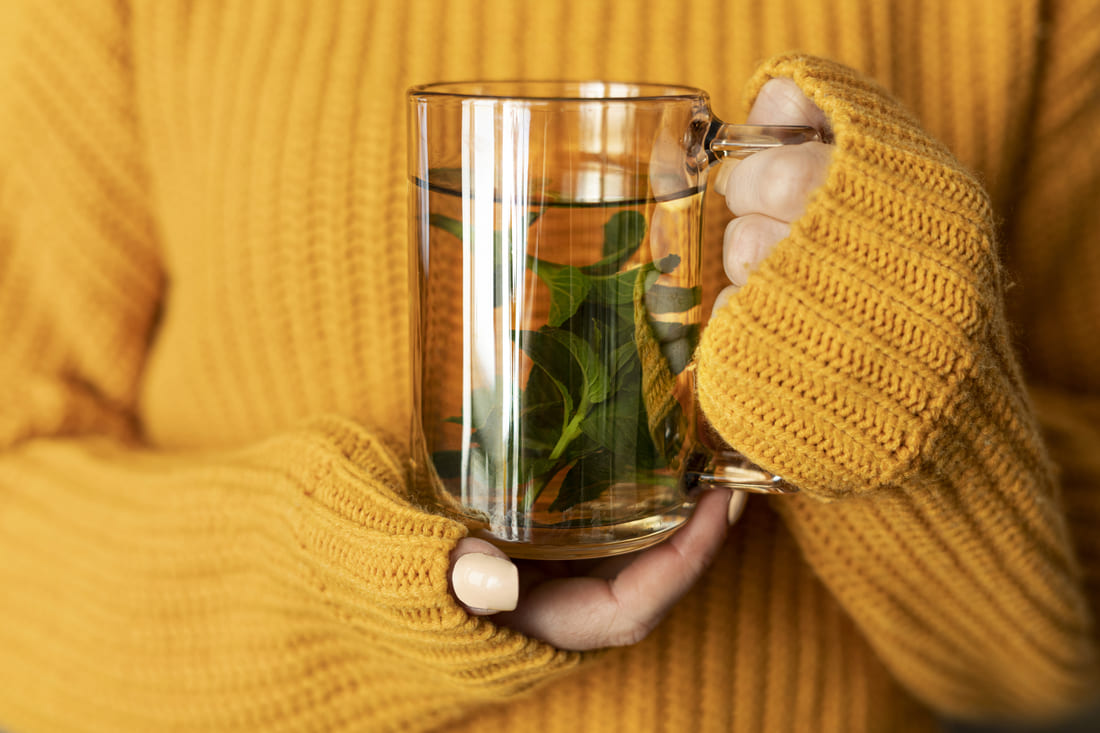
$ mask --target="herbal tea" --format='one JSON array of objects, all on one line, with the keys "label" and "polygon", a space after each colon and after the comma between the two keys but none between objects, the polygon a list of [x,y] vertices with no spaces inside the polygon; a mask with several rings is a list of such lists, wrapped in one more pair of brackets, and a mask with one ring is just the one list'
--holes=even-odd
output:
[{"label": "herbal tea", "polygon": [[611,191],[614,177],[601,172],[602,197],[546,194],[555,187],[538,181],[539,198],[511,208],[492,198],[462,197],[460,171],[432,170],[428,182],[414,181],[426,195],[427,256],[421,260],[424,363],[420,386],[434,412],[421,415],[434,472],[471,522],[491,527],[494,537],[528,543],[532,532],[564,534],[560,541],[582,546],[588,533],[611,521],[629,535],[631,521],[647,522],[647,533],[666,515],[671,529],[683,521],[682,463],[695,442],[690,362],[697,341],[701,313],[697,263],[684,243],[697,241],[701,190],[682,191],[667,197],[623,197],[624,187]]},{"label": "herbal tea", "polygon": [[698,409],[692,360],[701,322],[702,192],[716,160],[819,138],[812,128],[726,124],[713,115],[706,92],[691,87],[599,81],[518,81],[431,83],[409,89],[409,173],[413,408],[410,430],[410,488],[419,506],[451,516],[513,557],[556,559],[603,557],[642,549],[667,537],[690,516],[697,487],[707,486],[785,494],[794,489],[720,440]]}]

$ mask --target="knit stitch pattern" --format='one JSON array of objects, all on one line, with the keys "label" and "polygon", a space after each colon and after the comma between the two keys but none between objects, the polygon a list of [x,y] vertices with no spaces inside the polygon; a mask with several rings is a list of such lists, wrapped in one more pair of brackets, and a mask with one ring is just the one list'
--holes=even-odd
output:
[{"label": "knit stitch pattern", "polygon": [[[1041,718],[1069,711],[1095,694],[1095,611],[1100,599],[1100,353],[1091,332],[1100,316],[1100,171],[1100,10],[1092,0],[882,3],[877,0],[771,3],[734,0],[524,3],[507,0],[409,0],[405,2],[25,2],[0,3],[0,600],[0,727],[14,731],[610,731],[934,731],[937,716]],[[698,355],[699,399],[728,443],[802,487],[798,497],[753,498],[712,568],[647,639],[631,647],[578,655],[467,615],[448,592],[448,554],[467,529],[418,506],[404,475],[410,408],[404,90],[413,83],[456,78],[606,78],[684,83],[708,89],[720,116],[735,121],[773,76],[791,77],[827,115],[836,147],[827,180],[785,240],[708,325]],[[720,201],[707,207],[704,299],[722,286]]]}]

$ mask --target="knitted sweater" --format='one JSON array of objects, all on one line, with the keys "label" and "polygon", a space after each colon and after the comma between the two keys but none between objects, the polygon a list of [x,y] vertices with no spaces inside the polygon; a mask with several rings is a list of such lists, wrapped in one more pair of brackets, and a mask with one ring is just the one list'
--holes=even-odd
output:
[{"label": "knitted sweater", "polygon": [[[148,731],[542,730],[928,731],[938,716],[1027,718],[1058,715],[1095,693],[1094,609],[1100,598],[1100,268],[1100,5],[1087,0],[927,0],[917,3],[715,0],[310,2],[24,2],[0,7],[0,728],[18,733],[59,730]],[[766,78],[791,76],[827,114],[837,143],[827,180],[785,240],[707,327],[699,353],[700,400],[727,441],[804,489],[799,496],[755,499],[707,574],[646,641],[586,655],[563,651],[465,613],[448,592],[448,553],[466,529],[416,506],[404,486],[409,397],[404,88],[415,82],[467,77],[604,77],[692,84],[710,90],[718,115],[736,121]],[[722,285],[719,245],[708,249],[707,299]],[[721,241],[722,207],[710,202],[707,238]]]}]

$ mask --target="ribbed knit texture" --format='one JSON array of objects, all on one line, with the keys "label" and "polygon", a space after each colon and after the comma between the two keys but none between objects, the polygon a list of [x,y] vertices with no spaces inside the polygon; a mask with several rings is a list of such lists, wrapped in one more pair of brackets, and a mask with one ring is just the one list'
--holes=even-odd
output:
[{"label": "ribbed knit texture", "polygon": [[[1022,718],[1059,714],[1096,691],[1093,612],[1100,600],[1100,291],[1100,14],[1096,1],[931,0],[915,3],[717,0],[304,2],[28,2],[0,4],[0,728],[18,733],[46,731],[658,730],[663,731],[927,731],[938,715]],[[736,121],[769,76],[791,76],[828,115],[837,143],[828,179],[786,241],[707,328],[700,356],[700,393],[709,416],[730,442],[803,486],[802,496],[753,501],[709,572],[649,638],[633,647],[586,655],[564,652],[465,614],[447,592],[447,555],[465,528],[415,508],[403,483],[409,397],[404,89],[415,82],[472,77],[603,77],[693,84],[710,90],[718,115]],[[709,201],[707,298],[721,287],[721,205]]]}]

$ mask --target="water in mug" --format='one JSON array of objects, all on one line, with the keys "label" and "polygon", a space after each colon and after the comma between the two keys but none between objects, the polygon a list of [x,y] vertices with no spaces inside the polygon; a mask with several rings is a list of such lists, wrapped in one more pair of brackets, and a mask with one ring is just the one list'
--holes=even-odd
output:
[{"label": "water in mug", "polygon": [[[421,189],[418,231],[421,241],[423,371],[420,377],[424,406],[421,418],[434,471],[463,514],[505,540],[530,541],[532,532],[570,531],[582,543],[586,532],[612,521],[626,534],[646,530],[629,526],[633,520],[651,522],[683,505],[682,465],[695,438],[690,360],[699,335],[700,301],[698,250],[700,190],[679,191],[660,197],[651,194],[651,183],[632,178],[628,187],[600,170],[600,191],[577,196],[544,180],[526,185],[539,196],[463,197],[460,170],[431,170],[429,182],[413,181]],[[506,207],[500,200],[522,202]]]}]

